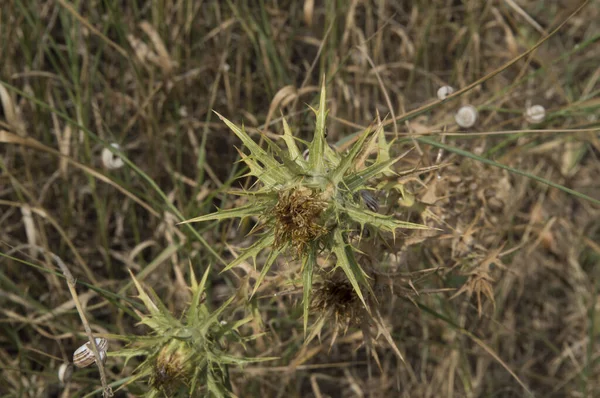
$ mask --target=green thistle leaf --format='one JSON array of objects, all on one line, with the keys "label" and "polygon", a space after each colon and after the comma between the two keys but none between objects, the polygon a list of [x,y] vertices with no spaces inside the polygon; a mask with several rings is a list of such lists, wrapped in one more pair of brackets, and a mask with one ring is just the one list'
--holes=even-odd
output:
[{"label": "green thistle leaf", "polygon": [[285,247],[279,249],[273,248],[269,254],[258,278],[256,281],[251,297],[255,294],[260,285],[263,281],[271,267],[277,258],[285,249]]},{"label": "green thistle leaf", "polygon": [[[356,202],[356,193],[362,190],[374,189],[369,179],[382,175],[395,176],[391,166],[403,156],[391,158],[392,141],[387,141],[382,123],[375,129],[367,128],[346,153],[342,153],[326,144],[326,81],[324,77],[321,85],[318,109],[311,108],[317,118],[313,139],[308,143],[294,136],[287,121],[282,118],[284,148],[265,136],[260,140],[268,145],[265,150],[247,134],[243,126],[239,127],[217,113],[219,117],[236,135],[248,150],[246,154],[238,150],[241,159],[249,169],[248,175],[257,179],[251,191],[239,191],[234,193],[246,196],[251,203],[234,209],[222,210],[185,221],[190,222],[211,221],[254,216],[263,222],[255,227],[263,232],[256,242],[242,251],[238,257],[227,265],[222,273],[252,258],[255,269],[258,256],[264,251],[270,249],[250,295],[255,295],[278,257],[291,248],[302,261],[303,307],[303,324],[305,337],[308,330],[308,320],[314,273],[318,271],[317,257],[323,251],[337,255],[337,266],[344,272],[346,291],[354,291],[358,299],[354,301],[360,308],[360,303],[369,311],[364,291],[373,294],[365,272],[357,262],[355,255],[357,249],[348,244],[344,234],[358,225],[364,228],[367,224],[377,230],[394,233],[399,229],[428,229],[423,225],[397,220],[393,217],[376,213],[377,206],[372,203],[360,206]],[[308,146],[309,159],[305,161],[298,143]],[[314,328],[310,334],[313,338]]]},{"label": "green thistle leaf", "polygon": [[256,258],[260,252],[268,247],[272,246],[274,242],[275,238],[272,233],[266,233],[256,242],[251,246],[243,251],[238,257],[224,268],[221,272],[225,272],[235,267],[241,263],[249,258],[253,259],[254,266],[256,269]]},{"label": "green thistle leaf", "polygon": [[337,266],[343,270],[352,286],[365,307],[368,309],[367,305],[361,290],[360,285],[365,285],[370,292],[370,287],[367,282],[365,273],[356,262],[351,248],[344,240],[342,233],[338,228],[334,234],[334,246],[332,250],[336,255],[337,259]]},{"label": "green thistle leaf", "polygon": [[215,112],[220,119],[229,127],[251,152],[255,160],[263,164],[266,169],[268,169],[278,181],[287,181],[293,177],[282,164],[278,162],[257,144],[252,139],[245,131],[244,127],[240,128],[218,113]]},{"label": "green thistle leaf", "polygon": [[241,159],[239,159],[246,164],[250,170],[250,172],[241,177],[253,176],[256,177],[259,181],[263,183],[264,187],[271,188],[279,184],[281,184],[285,181],[279,181],[272,175],[265,171],[265,169],[256,162],[254,161],[252,157],[245,154],[240,150],[236,147]]},{"label": "green thistle leaf", "polygon": [[252,203],[247,205],[225,210],[220,210],[216,212],[186,220],[177,224],[183,224],[197,222],[220,220],[234,218],[242,218],[259,215],[266,209],[266,205],[259,204],[255,203]]},{"label": "green thistle leaf", "polygon": [[310,250],[305,258],[303,265],[302,273],[303,289],[303,317],[304,335],[306,336],[308,321],[309,310],[310,302],[310,297],[312,286],[312,281],[314,268],[316,265],[316,261],[315,254],[316,250]]},{"label": "green thistle leaf", "polygon": [[367,224],[385,231],[395,233],[396,229],[402,228],[407,229],[431,229],[425,225],[419,224],[396,220],[392,217],[373,212],[369,210],[351,205],[346,205],[345,209],[349,217],[363,227]]},{"label": "green thistle leaf", "polygon": [[359,189],[366,186],[366,181],[375,176],[382,173],[385,170],[398,161],[401,157],[391,159],[381,163],[375,163],[368,167],[354,174],[347,176],[344,180],[344,185],[347,186],[350,192],[354,192]]},{"label": "green thistle leaf", "polygon": [[284,133],[282,137],[284,140],[288,149],[289,156],[291,160],[296,162],[296,163],[301,166],[305,168],[306,164],[292,134],[291,130],[285,118],[282,117],[282,121],[284,130]]},{"label": "green thistle leaf", "polygon": [[325,137],[325,123],[327,114],[326,105],[326,96],[325,79],[323,79],[320,96],[319,109],[313,111],[316,115],[316,127],[312,142],[309,147],[309,170],[315,175],[322,175],[325,170],[325,165],[324,160],[325,156],[325,147],[328,147]]},{"label": "green thistle leaf", "polygon": [[344,156],[336,169],[332,172],[331,179],[336,183],[341,180],[346,173],[354,166],[359,153],[364,149],[364,144],[371,131],[368,129],[363,132],[360,137],[355,143],[348,154]]}]

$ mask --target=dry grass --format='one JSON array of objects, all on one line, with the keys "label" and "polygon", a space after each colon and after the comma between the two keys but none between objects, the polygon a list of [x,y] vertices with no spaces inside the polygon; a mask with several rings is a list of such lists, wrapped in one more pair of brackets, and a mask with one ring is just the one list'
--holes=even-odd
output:
[{"label": "dry grass", "polygon": [[[54,256],[64,260],[77,280],[78,297],[93,333],[110,339],[110,352],[126,344],[116,337],[141,333],[128,268],[156,291],[175,315],[191,300],[186,281],[190,262],[200,275],[212,263],[207,301],[215,308],[234,294],[239,298],[230,320],[254,314],[244,333],[256,335],[244,352],[233,346],[234,355],[274,356],[280,359],[230,370],[231,388],[239,397],[525,397],[600,397],[600,265],[600,149],[598,113],[600,109],[600,3],[592,1],[570,18],[580,1],[445,0],[316,2],[312,1],[174,1],[148,2],[7,0],[0,8],[0,391],[6,397],[85,396],[101,387],[97,368],[76,370],[70,383],[59,384],[57,370],[87,338],[80,317]],[[234,146],[240,144],[210,110],[245,125],[257,140],[280,132],[280,110],[301,139],[310,139],[315,124],[304,103],[316,105],[320,77],[328,76],[328,141],[344,149],[347,137],[382,117],[398,154],[409,151],[396,166],[399,174],[382,179],[374,192],[381,212],[438,228],[394,237],[367,231],[375,239],[361,241],[361,265],[367,268],[377,297],[378,323],[361,329],[353,324],[330,343],[339,330],[334,317],[324,324],[319,338],[303,346],[300,264],[292,253],[275,265],[252,300],[242,305],[259,273],[246,262],[224,274],[217,273],[255,238],[249,233],[257,221],[176,226],[181,220],[243,203],[228,191],[241,188],[233,177],[245,174]],[[434,102],[438,87],[447,84],[461,90],[529,49],[565,20],[565,24],[535,51],[479,85],[405,121],[404,115]],[[130,377],[136,363],[109,356],[104,371],[114,391]],[[465,103],[478,107],[479,118],[473,129],[459,129],[453,115]],[[477,160],[478,156],[558,184],[561,190]],[[526,122],[525,109],[535,103],[546,107],[546,119],[537,125]],[[123,168],[108,168],[101,162],[104,149],[125,155]],[[130,386],[116,392],[117,396],[136,396],[141,392]],[[318,261],[327,272],[333,259],[324,257]],[[388,343],[392,337],[405,363]],[[373,347],[367,335],[378,336]]]}]

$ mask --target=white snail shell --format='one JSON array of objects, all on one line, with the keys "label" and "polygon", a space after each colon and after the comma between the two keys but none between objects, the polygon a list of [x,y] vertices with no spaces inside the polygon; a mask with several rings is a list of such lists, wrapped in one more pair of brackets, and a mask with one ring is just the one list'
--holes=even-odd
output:
[{"label": "white snail shell", "polygon": [[[82,368],[86,367],[90,365],[95,362],[95,357],[90,343],[89,341],[83,345],[76,350],[73,355],[73,362],[77,367]],[[99,353],[101,359],[103,363],[105,362],[107,357],[106,353],[108,346],[108,341],[103,338],[95,338],[95,340]]]},{"label": "white snail shell", "polygon": [[534,105],[532,106],[527,108],[525,114],[526,120],[530,123],[538,123],[542,122],[545,118],[545,108],[541,105]]},{"label": "white snail shell", "polygon": [[62,363],[59,368],[58,371],[58,375],[59,381],[63,384],[65,384],[69,382],[71,378],[73,372],[73,368],[72,364],[68,363]]},{"label": "white snail shell", "polygon": [[455,92],[454,88],[450,86],[443,86],[438,89],[437,94],[438,99],[442,100]]},{"label": "white snail shell", "polygon": [[468,105],[461,107],[455,115],[455,120],[457,124],[461,127],[466,128],[472,127],[476,122],[478,113],[475,107],[471,105]]},{"label": "white snail shell", "polygon": [[[123,160],[118,156],[114,154],[107,147],[102,150],[101,156],[102,162],[105,167],[110,170],[117,169],[121,168],[124,164]],[[111,146],[119,151],[120,147],[117,143],[112,143]]]}]

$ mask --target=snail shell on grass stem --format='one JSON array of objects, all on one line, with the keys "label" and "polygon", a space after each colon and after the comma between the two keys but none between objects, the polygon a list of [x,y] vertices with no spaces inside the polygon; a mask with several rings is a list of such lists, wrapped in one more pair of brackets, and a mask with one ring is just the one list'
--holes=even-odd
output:
[{"label": "snail shell on grass stem", "polygon": [[[101,155],[101,159],[103,164],[107,169],[112,170],[121,168],[124,164],[124,162],[119,156],[115,154],[108,148],[103,148]],[[111,146],[116,150],[120,150],[120,146],[114,142]]]},{"label": "snail shell on grass stem", "polygon": [[442,100],[455,92],[454,88],[450,86],[443,86],[438,89],[437,94],[438,99]]},{"label": "snail shell on grass stem", "polygon": [[[77,367],[82,368],[86,367],[90,365],[95,362],[95,357],[90,342],[87,342],[76,350],[73,355],[73,362]],[[105,362],[107,357],[106,353],[108,346],[108,341],[103,338],[95,338],[96,343],[100,357],[103,363]]]}]

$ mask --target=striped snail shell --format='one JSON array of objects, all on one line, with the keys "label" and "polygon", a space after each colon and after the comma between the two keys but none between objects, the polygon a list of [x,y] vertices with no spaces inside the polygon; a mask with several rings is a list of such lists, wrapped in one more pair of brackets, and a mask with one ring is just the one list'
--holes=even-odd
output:
[{"label": "striped snail shell", "polygon": [[309,158],[309,149],[306,149],[303,153],[302,155],[304,160],[308,162]]},{"label": "striped snail shell", "polygon": [[360,193],[362,199],[367,208],[373,212],[378,212],[379,208],[379,202],[371,192],[367,190],[361,190]]},{"label": "striped snail shell", "polygon": [[[82,368],[86,367],[90,365],[95,362],[95,357],[90,342],[87,342],[76,350],[73,355],[73,362],[77,367]],[[107,357],[106,353],[108,346],[108,341],[103,338],[95,338],[95,340],[99,353],[101,359],[103,363],[105,362]]]}]

